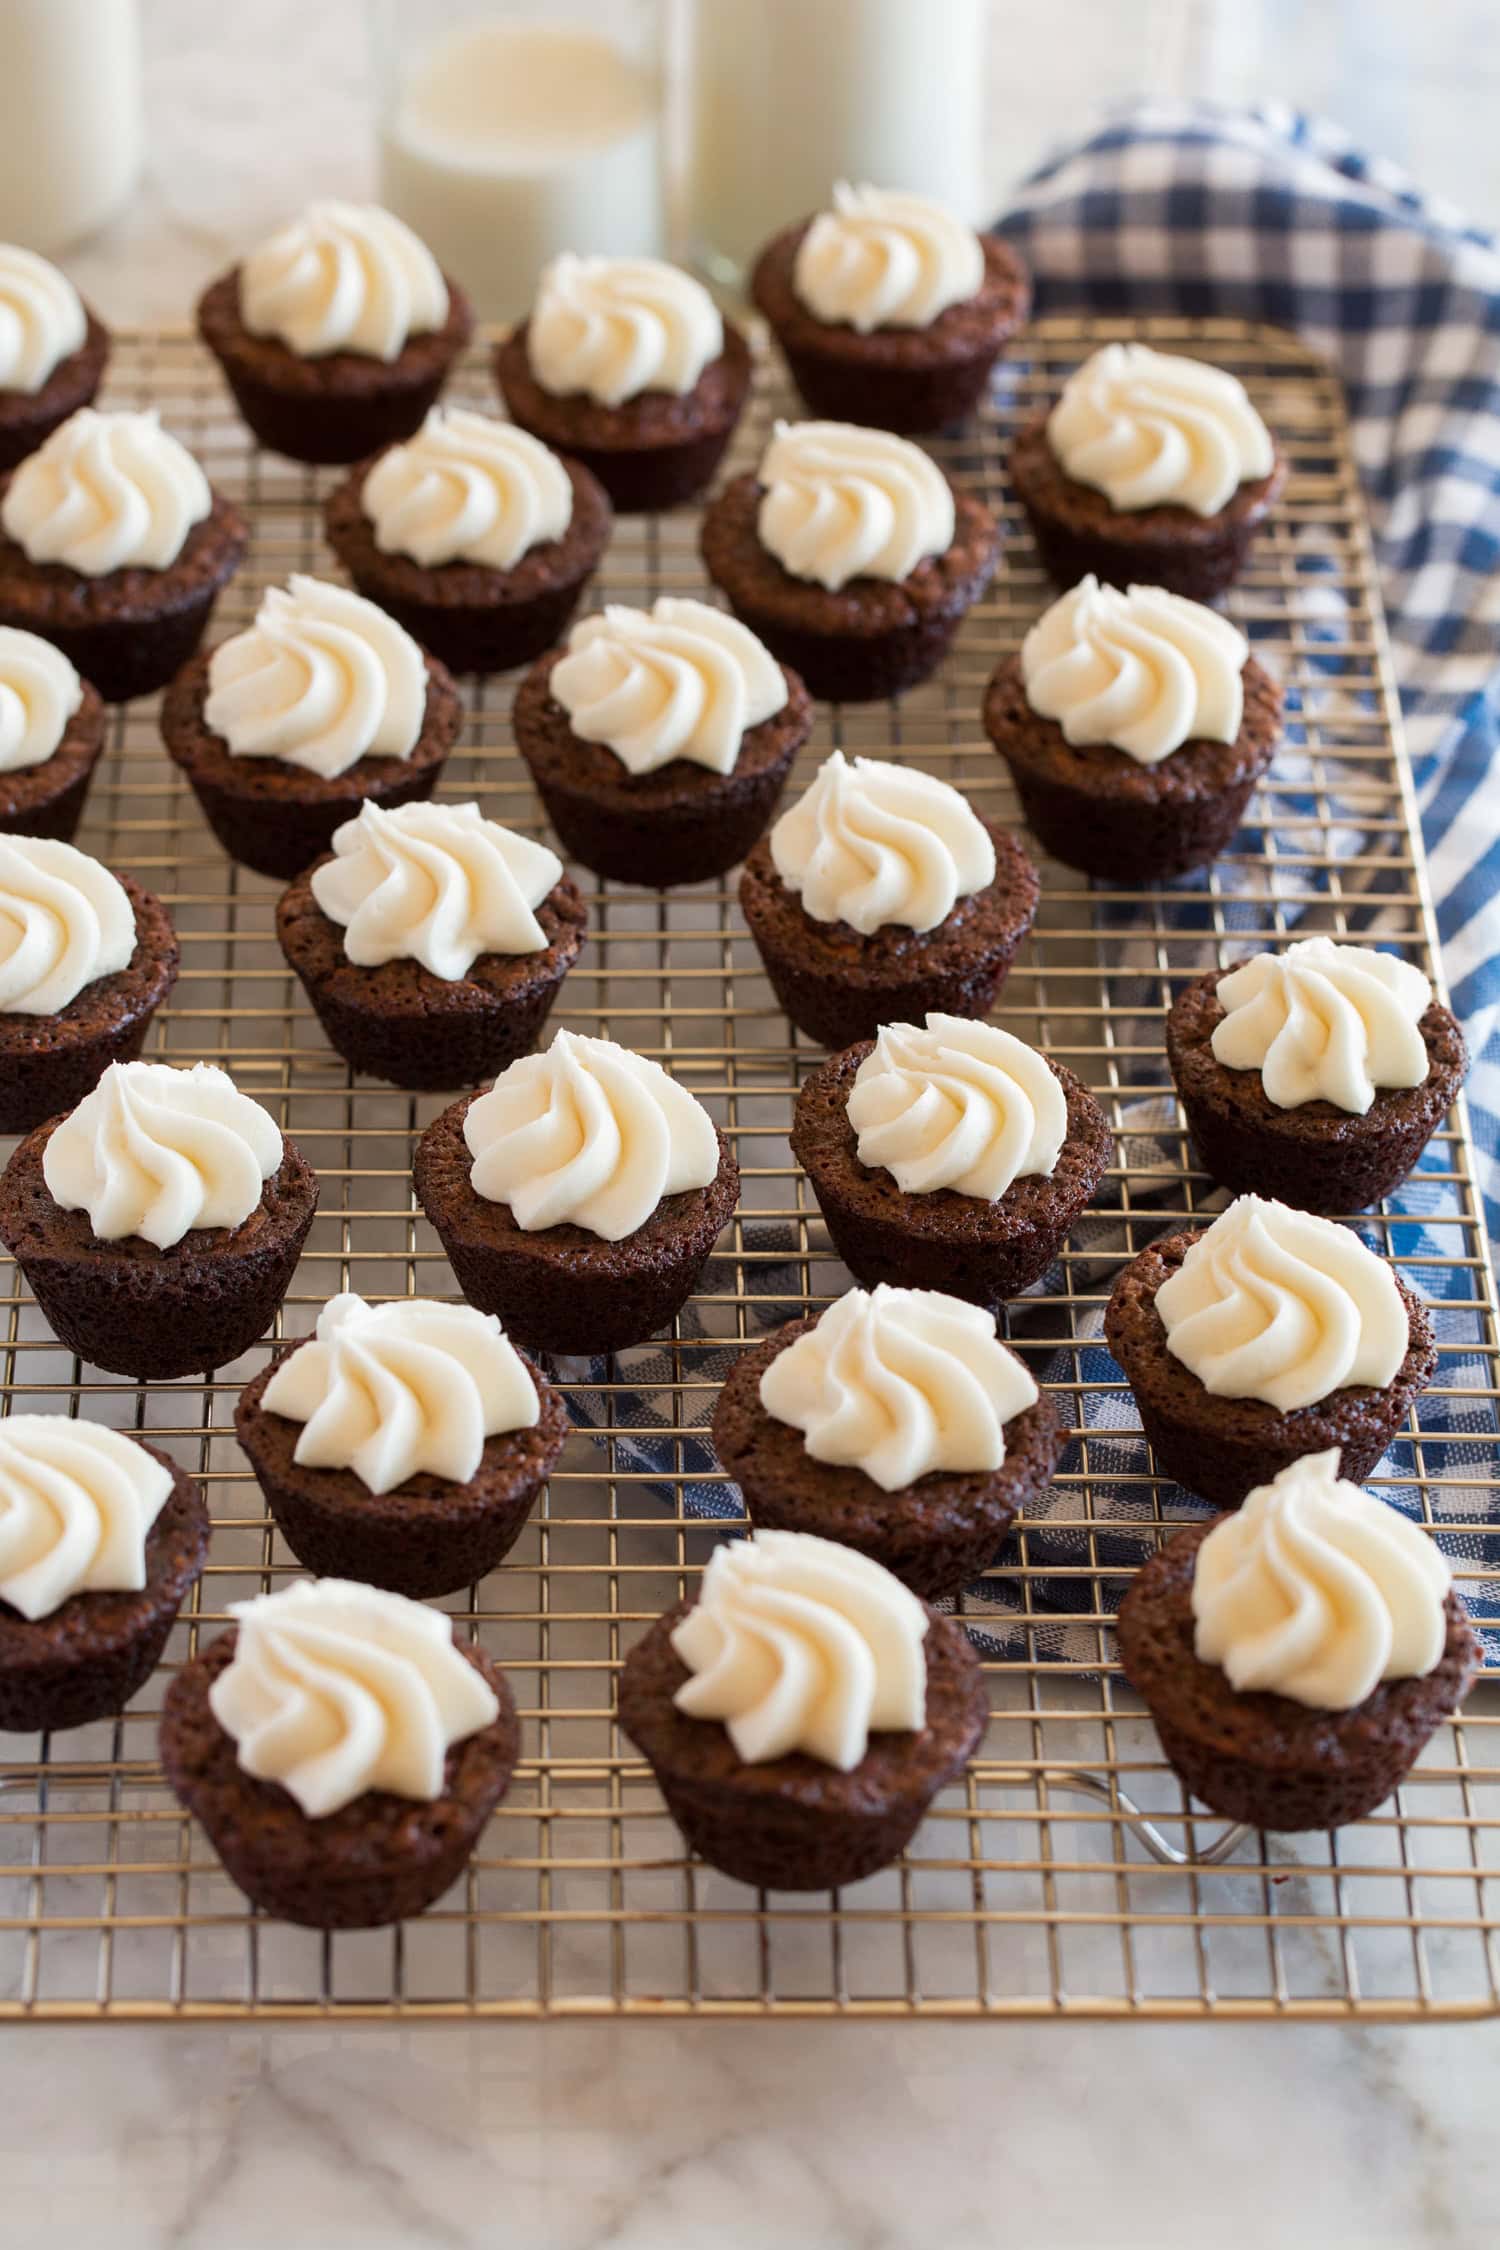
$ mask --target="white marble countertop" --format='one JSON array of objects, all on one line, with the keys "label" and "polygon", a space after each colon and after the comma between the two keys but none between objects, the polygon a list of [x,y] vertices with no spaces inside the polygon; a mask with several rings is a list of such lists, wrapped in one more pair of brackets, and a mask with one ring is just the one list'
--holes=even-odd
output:
[{"label": "white marble countertop", "polygon": [[[1203,2240],[1231,2250],[1478,2244],[1492,2238],[1500,2200],[1500,2026],[1402,2031],[1306,2026],[892,2024],[357,2028],[13,2028],[0,2051],[0,2236],[11,2250],[204,2244],[206,2250],[515,2244],[529,2250],[744,2250],[1059,2242],[1124,2250]],[[198,285],[302,193],[363,191],[370,165],[359,0],[258,0],[206,13],[196,0],[147,0],[151,171],[130,213],[67,263],[109,319],[181,320]],[[1500,214],[1500,164],[1491,130],[1497,66],[1478,5],[1378,0],[1358,9],[1272,0],[1253,10],[1209,0],[1143,0],[1136,11],[1080,0],[1081,41],[1037,51],[1031,7],[1001,0],[1007,75],[995,85],[995,190],[1083,113],[1075,58],[1091,55],[1091,99],[1120,94],[1140,77],[1242,97],[1272,91],[1326,105],[1489,220]],[[1030,53],[1035,81],[1019,103],[1017,56]]]}]

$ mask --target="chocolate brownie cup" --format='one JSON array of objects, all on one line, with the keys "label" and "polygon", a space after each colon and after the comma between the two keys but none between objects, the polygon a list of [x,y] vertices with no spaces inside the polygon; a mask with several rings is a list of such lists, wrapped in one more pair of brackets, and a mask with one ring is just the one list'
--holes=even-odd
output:
[{"label": "chocolate brownie cup", "polygon": [[1201,1229],[1167,1235],[1139,1254],[1118,1276],[1105,1315],[1105,1342],[1129,1383],[1160,1473],[1222,1509],[1238,1507],[1246,1495],[1304,1456],[1339,1448],[1346,1478],[1360,1484],[1369,1477],[1435,1372],[1438,1357],[1431,1324],[1420,1301],[1395,1274],[1390,1275],[1406,1313],[1406,1349],[1388,1385],[1342,1384],[1314,1403],[1284,1412],[1260,1398],[1216,1395],[1170,1349],[1157,1298],[1162,1285],[1180,1270],[1189,1250],[1204,1237]]},{"label": "chocolate brownie cup", "polygon": [[1034,1400],[1004,1422],[1004,1461],[995,1470],[935,1470],[898,1489],[887,1489],[860,1466],[813,1458],[803,1429],[773,1415],[761,1401],[760,1386],[767,1369],[797,1341],[817,1329],[816,1315],[788,1323],[738,1358],[715,1404],[711,1430],[719,1460],[742,1496],[747,1515],[756,1528],[804,1532],[854,1548],[884,1566],[909,1589],[931,1602],[955,1595],[993,1563],[1015,1518],[1049,1486],[1065,1441],[1050,1403],[1014,1361]]},{"label": "chocolate brownie cup", "polygon": [[[612,635],[632,685],[648,682],[653,622],[669,612],[680,622],[667,624],[676,649],[671,662],[683,662],[683,618],[715,620],[722,615],[697,602],[663,599],[652,613],[612,610],[580,627],[573,648],[543,657],[522,683],[513,706],[516,739],[557,836],[570,855],[602,877],[661,889],[711,879],[744,860],[773,814],[796,755],[811,731],[812,705],[801,680],[758,649],[759,660],[779,678],[782,701],[767,717],[743,729],[727,772],[695,756],[677,755],[635,771],[609,742],[575,732],[574,718],[594,723],[585,706],[570,713],[552,691],[554,673],[573,658],[585,634],[611,631],[611,619],[633,621]],[[627,721],[631,757],[641,755],[641,712],[637,708]],[[727,651],[718,643],[706,651],[710,662],[723,663]],[[623,670],[601,690],[606,696],[627,681]],[[717,720],[713,695],[705,693],[705,720]],[[664,731],[675,722],[670,707],[661,713]],[[670,703],[670,682],[655,683]],[[687,619],[694,644],[703,640]],[[745,629],[721,619],[736,634]]]},{"label": "chocolate brownie cup", "polygon": [[[0,832],[71,841],[77,831],[92,778],[105,744],[106,709],[97,689],[80,675],[66,657],[40,636],[0,626]],[[5,763],[6,751],[25,763]]]},{"label": "chocolate brownie cup", "polygon": [[[887,195],[872,189],[835,189],[836,210],[782,230],[759,253],[750,278],[750,297],[773,331],[795,384],[813,414],[905,433],[935,432],[966,420],[982,402],[992,365],[1031,312],[1030,275],[1013,248],[995,236],[980,236],[917,197]],[[822,317],[799,287],[799,258],[816,228],[858,226],[864,222],[913,238],[919,277],[908,300],[879,316],[854,322],[847,289],[840,288],[844,317]],[[963,267],[964,294],[954,301],[941,292],[940,309],[933,310],[932,276],[951,238]],[[879,315],[878,301],[890,291],[890,274],[882,258],[868,277],[868,314]]]},{"label": "chocolate brownie cup", "polygon": [[[79,1103],[111,1064],[139,1056],[154,1014],[174,987],[180,964],[180,949],[171,917],[162,903],[127,874],[114,877],[126,895],[135,920],[135,946],[124,968],[92,978],[62,1007],[43,1015],[0,1010],[0,1133],[26,1133]],[[0,913],[7,893],[4,847],[0,845]]]},{"label": "chocolate brownie cup", "polygon": [[1061,1087],[1066,1101],[1066,1133],[1051,1173],[1023,1173],[994,1200],[944,1187],[905,1193],[888,1169],[862,1164],[847,1106],[858,1072],[877,1046],[873,1038],[855,1043],[817,1066],[798,1091],[791,1134],[792,1151],[809,1177],[836,1253],[856,1278],[872,1288],[879,1283],[940,1290],[995,1311],[1043,1276],[1080,1216],[1094,1198],[1114,1154],[1108,1121],[1092,1094],[1065,1066],[1040,1056]]},{"label": "chocolate brownie cup", "polygon": [[420,427],[473,331],[470,301],[404,223],[378,207],[316,202],[238,265],[211,283],[197,302],[197,332],[219,363],[240,412],[259,442],[294,459],[317,464],[348,464],[375,453]]},{"label": "chocolate brownie cup", "polygon": [[[581,463],[554,458],[554,467],[571,492],[571,507],[561,533],[540,538],[504,568],[466,554],[424,563],[407,548],[384,546],[365,502],[370,479],[392,456],[390,451],[360,464],[329,496],[323,513],[326,539],[362,594],[385,609],[420,643],[455,672],[490,674],[532,661],[559,640],[608,544],[613,518],[609,499],[599,481]],[[485,418],[454,412],[450,423],[477,424]]]},{"label": "chocolate brownie cup", "polygon": [[[203,1570],[209,1548],[210,1520],[196,1481],[146,1440],[107,1430],[105,1436],[139,1448],[170,1477],[170,1489],[144,1535],[144,1586],[76,1591],[45,1615],[30,1617],[0,1595],[0,1730],[13,1733],[48,1732],[82,1725],[118,1714],[147,1681],[158,1663],[182,1603]],[[13,1440],[0,1436],[12,1498],[18,1488]],[[17,1415],[14,1424],[49,1423],[64,1417]],[[54,1501],[58,1491],[57,1464],[52,1463],[47,1496]],[[90,1430],[94,1425],[68,1423],[69,1430]]]},{"label": "chocolate brownie cup", "polygon": [[796,671],[814,696],[836,702],[874,701],[897,695],[931,675],[943,658],[962,619],[989,586],[1000,554],[1000,529],[989,509],[968,494],[953,492],[953,533],[940,552],[925,554],[897,579],[858,572],[834,588],[791,573],[762,541],[759,528],[766,487],[754,471],[732,479],[709,505],[703,520],[699,545],[706,571],[737,614],[784,665]]},{"label": "chocolate brownie cup", "polygon": [[1233,1191],[1251,1190],[1318,1214],[1352,1213],[1369,1207],[1396,1190],[1412,1171],[1459,1093],[1468,1069],[1468,1054],[1462,1031],[1448,1008],[1430,999],[1414,1024],[1427,1056],[1427,1073],[1418,1085],[1373,1088],[1369,1106],[1362,1114],[1316,1096],[1287,1107],[1271,1101],[1260,1069],[1229,1068],[1214,1055],[1213,1038],[1227,1017],[1217,989],[1233,969],[1217,969],[1197,978],[1178,994],[1166,1019],[1165,1036],[1168,1062],[1199,1161],[1212,1179]]},{"label": "chocolate brownie cup", "polygon": [[1330,1829],[1367,1817],[1399,1786],[1436,1729],[1460,1707],[1483,1653],[1461,1603],[1450,1589],[1444,1604],[1445,1640],[1437,1665],[1424,1675],[1381,1681],[1366,1698],[1350,1709],[1329,1711],[1268,1690],[1236,1691],[1222,1668],[1197,1656],[1192,1584],[1203,1544],[1227,1519],[1222,1516],[1181,1530],[1142,1566],[1120,1607],[1118,1649],[1126,1677],[1148,1705],[1167,1758],[1189,1792],[1221,1817],[1273,1832]]},{"label": "chocolate brownie cup", "polygon": [[281,1781],[255,1777],[240,1762],[236,1741],[217,1718],[210,1696],[234,1663],[244,1622],[216,1639],[170,1683],[163,1711],[159,1748],[168,1784],[208,1837],[232,1881],[264,1912],[301,1926],[325,1930],[380,1927],[419,1914],[444,1894],[462,1874],[493,1811],[508,1789],[520,1749],[519,1723],[509,1686],[499,1668],[477,1646],[454,1641],[455,1652],[489,1689],[497,1715],[449,1746],[443,1754],[440,1793],[428,1799],[368,1787],[323,1815],[312,1817]]},{"label": "chocolate brownie cup", "polygon": [[106,328],[58,268],[33,252],[11,244],[0,244],[0,324],[5,336],[0,348],[0,474],[14,467],[77,410],[91,403],[99,388],[109,355],[110,339]]}]

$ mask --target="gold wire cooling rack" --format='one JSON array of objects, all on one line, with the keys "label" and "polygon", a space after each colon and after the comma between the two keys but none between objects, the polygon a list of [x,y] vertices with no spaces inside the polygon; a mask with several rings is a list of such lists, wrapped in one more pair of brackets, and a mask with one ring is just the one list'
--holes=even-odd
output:
[{"label": "gold wire cooling rack", "polygon": [[[202,1477],[216,1521],[211,1563],[152,1686],[117,1720],[36,1743],[8,1737],[0,1764],[0,2015],[35,2019],[439,2016],[1452,2017],[1500,2010],[1498,1707],[1483,1684],[1387,1807],[1338,1836],[1274,1839],[1225,1828],[1187,1805],[1115,1664],[1110,1624],[1129,1571],[1195,1504],[1156,1477],[1126,1389],[1097,1339],[1113,1272],[1152,1235],[1217,1204],[1191,1158],[1162,1058],[1162,1018],[1176,983],[1206,966],[1313,929],[1397,943],[1431,967],[1433,934],[1366,527],[1336,384],[1290,337],[1239,325],[1154,322],[1127,331],[1235,368],[1285,439],[1294,476],[1230,606],[1289,688],[1289,740],[1233,852],[1206,879],[1163,892],[1109,893],[1046,863],[1041,915],[1005,990],[1002,1019],[1084,1075],[1111,1114],[1118,1156],[1100,1200],[1043,1286],[1011,1308],[1009,1327],[1074,1431],[1057,1486],[962,1605],[986,1653],[994,1714],[979,1757],[938,1803],[903,1863],[836,1898],[756,1894],[686,1860],[645,1769],[611,1722],[615,1670],[637,1631],[687,1589],[736,1508],[701,1434],[718,1381],[743,1343],[845,1285],[784,1137],[796,1082],[816,1057],[773,1008],[729,886],[649,896],[587,878],[594,929],[556,1016],[658,1057],[695,1089],[738,1144],[743,1208],[671,1339],[603,1363],[558,1365],[577,1427],[535,1518],[503,1568],[451,1607],[509,1672],[524,1714],[524,1762],[465,1879],[431,1914],[399,1930],[323,1938],[254,1916],[163,1786],[154,1747],[163,1681],[240,1599],[294,1571],[232,1438],[232,1403],[272,1340],[209,1382],[137,1387],[84,1368],[53,1341],[11,1268],[1,1275],[5,1407],[77,1412],[149,1434]],[[305,1333],[328,1294],[449,1293],[452,1277],[409,1192],[410,1148],[441,1102],[355,1082],[325,1045],[273,940],[274,888],[226,861],[158,747],[153,704],[119,713],[80,842],[166,896],[183,937],[183,972],[151,1051],[227,1064],[317,1163],[323,1204],[277,1332]],[[1455,1115],[1416,1181],[1366,1222],[1366,1236],[1436,1300],[1440,1373],[1375,1482],[1443,1544],[1481,1621],[1495,1609],[1496,1307],[1464,1118]],[[973,431],[936,449],[955,477],[1004,509],[1005,563],[936,682],[891,707],[822,713],[798,780],[834,745],[920,761],[1011,820],[1015,800],[977,722],[982,685],[1047,593],[1004,479],[1010,428],[1116,325],[1052,320],[1033,329]],[[322,477],[256,451],[194,340],[158,334],[120,338],[108,388],[115,403],[155,406],[252,518],[255,543],[214,630],[245,624],[266,581],[332,567],[319,537]],[[508,681],[480,686],[443,790],[534,829],[539,808],[510,743]],[[620,524],[593,600],[701,590],[693,512]],[[752,461],[784,399],[764,366],[731,467]],[[485,357],[474,354],[457,388],[489,403]]]}]

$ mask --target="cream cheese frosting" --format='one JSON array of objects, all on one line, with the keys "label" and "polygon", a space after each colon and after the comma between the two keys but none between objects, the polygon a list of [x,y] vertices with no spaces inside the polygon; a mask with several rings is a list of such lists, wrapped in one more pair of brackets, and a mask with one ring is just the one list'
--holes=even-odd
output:
[{"label": "cream cheese frosting", "polygon": [[845,1110],[863,1166],[889,1171],[904,1194],[921,1194],[943,1189],[994,1202],[1021,1176],[1052,1175],[1068,1131],[1066,1094],[1044,1056],[994,1024],[929,1013],[923,1026],[893,1025],[880,1028],[872,1053],[859,1065]]},{"label": "cream cheese frosting", "polygon": [[0,773],[24,770],[46,762],[58,750],[69,723],[83,701],[83,687],[78,671],[63,653],[41,637],[16,628],[0,627]]},{"label": "cream cheese frosting", "polygon": [[579,256],[569,253],[555,258],[543,271],[525,334],[530,371],[543,389],[557,396],[582,394],[609,408],[652,391],[685,396],[724,349],[723,319],[707,290],[683,269],[654,258]]},{"label": "cream cheese frosting", "polygon": [[51,1133],[42,1158],[46,1186],[61,1208],[86,1210],[96,1239],[111,1241],[137,1235],[163,1251],[179,1243],[191,1228],[237,1228],[259,1205],[264,1184],[281,1166],[282,1134],[266,1111],[237,1088],[227,1072],[203,1063],[182,1070],[164,1064],[132,1061],[110,1064],[94,1089]]},{"label": "cream cheese frosting", "polygon": [[692,1676],[677,1691],[673,1701],[687,1716],[722,1722],[742,1763],[759,1764],[800,1752],[840,1771],[850,1772],[864,1760],[871,1732],[920,1732],[926,1719],[926,1607],[883,1566],[847,1547],[806,1534],[769,1530],[716,1547],[703,1573],[699,1599],[670,1635],[673,1648]]},{"label": "cream cheese frosting", "polygon": [[347,351],[389,363],[396,359],[412,336],[443,329],[449,314],[449,289],[431,252],[405,223],[381,207],[333,200],[315,201],[246,256],[239,270],[240,315],[248,332],[277,338],[301,358],[316,358]]},{"label": "cream cheese frosting", "polygon": [[0,1598],[30,1621],[48,1617],[74,1596],[85,1592],[139,1591],[146,1586],[146,1538],[172,1491],[172,1473],[140,1445],[114,1429],[59,1414],[13,1414],[0,1419]]},{"label": "cream cheese frosting", "polygon": [[0,1015],[52,1016],[68,1006],[89,983],[127,968],[136,946],[135,914],[127,892],[110,870],[71,845],[55,839],[0,834]]},{"label": "cream cheese frosting", "polygon": [[534,911],[563,877],[562,863],[550,849],[485,818],[478,804],[417,802],[388,810],[368,800],[357,815],[334,832],[332,857],[315,869],[310,880],[315,902],[330,919],[344,927],[344,953],[355,966],[370,967],[409,958],[447,982],[463,978],[481,954],[515,955],[544,950],[549,940]]},{"label": "cream cheese frosting", "polygon": [[1431,1065],[1419,1021],[1432,1000],[1432,985],[1419,969],[1393,955],[1317,937],[1295,942],[1283,952],[1254,955],[1221,978],[1215,991],[1224,1014],[1211,1037],[1212,1053],[1226,1068],[1259,1071],[1268,1101],[1285,1110],[1321,1099],[1350,1114],[1366,1115],[1380,1089],[1412,1088],[1424,1083]]},{"label": "cream cheese frosting", "polygon": [[925,328],[950,307],[973,298],[984,284],[984,251],[976,231],[938,203],[914,194],[840,182],[833,189],[832,208],[817,215],[803,237],[794,262],[793,281],[796,294],[819,321],[847,324],[863,335],[880,328]]},{"label": "cream cheese frosting", "polygon": [[1050,607],[1025,637],[1020,658],[1027,699],[1035,713],[1058,722],[1068,744],[1115,746],[1143,766],[1155,766],[1190,739],[1233,743],[1243,718],[1242,672],[1250,651],[1245,637],[1225,618],[1203,605],[1157,587],[1135,586],[1123,592],[1087,576]]},{"label": "cream cheese frosting", "polygon": [[884,430],[834,421],[778,422],[756,474],[763,489],[756,520],[760,541],[790,575],[835,592],[861,576],[901,582],[924,560],[948,550],[955,538],[956,514],[953,491],[941,469],[917,444]]},{"label": "cream cheese frosting", "polygon": [[1441,1660],[1447,1641],[1446,1601],[1452,1580],[1448,1563],[1425,1532],[1385,1503],[1339,1477],[1340,1453],[1335,1449],[1297,1460],[1216,1524],[1198,1549],[1191,1597],[1197,1657],[1222,1668],[1236,1692],[1272,1692],[1314,1709],[1343,1712],[1363,1703],[1381,1682],[1426,1676]]},{"label": "cream cheese frosting", "polygon": [[512,424],[464,408],[434,406],[415,436],[384,451],[364,480],[360,506],[372,525],[375,544],[382,552],[405,554],[426,569],[462,561],[500,570],[511,570],[533,547],[562,538],[573,517],[573,486],[561,459],[537,439]]},{"label": "cream cheese frosting", "polygon": [[378,605],[338,585],[294,574],[286,588],[267,588],[251,627],[218,645],[210,659],[204,721],[234,756],[272,758],[327,779],[343,774],[366,755],[408,759],[423,732],[428,686],[425,659],[416,641]]},{"label": "cream cheese frosting", "polygon": [[775,822],[768,843],[777,874],[815,922],[843,922],[865,936],[890,923],[925,933],[945,920],[959,900],[987,887],[996,875],[994,838],[962,795],[949,785],[918,770],[834,751],[824,762],[803,796]]},{"label": "cream cheese frosting", "polygon": [[1216,1397],[1259,1400],[1285,1414],[1315,1404],[1348,1385],[1389,1386],[1403,1363],[1410,1342],[1407,1312],[1391,1269],[1346,1226],[1251,1195],[1241,1195],[1218,1216],[1156,1293],[1156,1308],[1166,1333],[1167,1349]]},{"label": "cream cheese frosting", "polygon": [[665,1196],[709,1186],[721,1162],[717,1134],[706,1109],[656,1062],[606,1040],[559,1030],[544,1053],[521,1058],[502,1072],[492,1088],[469,1105],[463,1133],[472,1158],[471,1184],[478,1197],[507,1204],[518,1227],[528,1233],[568,1223],[613,1242],[637,1232]]},{"label": "cream cheese frosting", "polygon": [[261,1396],[264,1409],[304,1425],[294,1448],[294,1460],[305,1467],[352,1471],[373,1495],[387,1494],[421,1472],[462,1485],[477,1474],[486,1437],[535,1426],[541,1413],[535,1383],[496,1319],[469,1306],[415,1298],[372,1305],[351,1292],[331,1298],[319,1314],[314,1337],[280,1362]]},{"label": "cream cheese frosting", "polygon": [[1048,419],[1047,434],[1052,451],[1068,477],[1102,491],[1115,509],[1128,512],[1175,504],[1203,517],[1215,515],[1231,501],[1241,484],[1269,476],[1276,460],[1273,439],[1237,377],[1205,363],[1138,344],[1113,343],[1095,352],[1070,378]]},{"label": "cream cheese frosting", "polygon": [[212,494],[201,466],[182,444],[161,427],[156,412],[101,411],[85,406],[64,422],[14,471],[0,507],[0,526],[34,564],[59,564],[89,578],[100,577],[127,568],[167,569],[178,559],[194,526],[212,513]]},{"label": "cream cheese frosting", "polygon": [[783,709],[788,696],[782,667],[749,629],[719,609],[689,598],[663,597],[649,611],[613,604],[573,626],[566,653],[550,673],[549,688],[579,739],[608,747],[632,775],[652,773],[677,757],[724,775],[733,770],[745,733]]},{"label": "cream cheese frosting", "polygon": [[49,261],[17,245],[0,243],[0,390],[32,395],[40,391],[63,360],[82,348],[87,336],[87,315],[73,283]]},{"label": "cream cheese frosting", "polygon": [[443,1795],[446,1750],[495,1723],[500,1705],[492,1687],[456,1648],[448,1616],[417,1601],[366,1585],[324,1577],[228,1606],[238,1628],[234,1654],[208,1690],[213,1716],[235,1743],[239,1768],[254,1778],[281,1784],[309,1819],[325,1818],[372,1789],[429,1803]]},{"label": "cream cheese frosting", "polygon": [[939,1292],[879,1285],[871,1292],[852,1288],[766,1367],[759,1386],[760,1403],[772,1417],[802,1431],[807,1454],[816,1461],[856,1468],[887,1492],[903,1490],[934,1471],[962,1474],[997,1471],[1006,1460],[1005,1424],[1038,1402],[1038,1386],[1020,1361],[999,1341],[991,1312]]}]

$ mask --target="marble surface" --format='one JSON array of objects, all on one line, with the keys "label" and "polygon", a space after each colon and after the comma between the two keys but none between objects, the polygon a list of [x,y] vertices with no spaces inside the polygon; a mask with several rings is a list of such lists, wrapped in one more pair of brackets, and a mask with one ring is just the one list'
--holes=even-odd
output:
[{"label": "marble surface", "polygon": [[[527,2250],[741,2250],[1063,2242],[1121,2250],[1200,2240],[1244,2250],[1476,2244],[1490,2238],[1500,2201],[1500,2026],[1399,2031],[1291,2026],[894,2025],[296,2028],[12,2028],[0,2049],[0,2234],[10,2250],[88,2242],[257,2250],[264,2245],[524,2245]],[[1146,80],[1242,98],[1273,91],[1326,107],[1490,221],[1500,216],[1500,163],[1492,127],[1500,70],[1477,4],[1268,0],[1254,8],[1205,0],[1078,0],[1078,39],[1038,43],[1033,0],[997,0],[995,192],[1089,106]],[[146,0],[151,170],[130,213],[68,263],[110,319],[177,320],[204,278],[304,192],[361,192],[371,176],[359,0],[244,0],[236,10],[205,11],[197,0]]]}]

